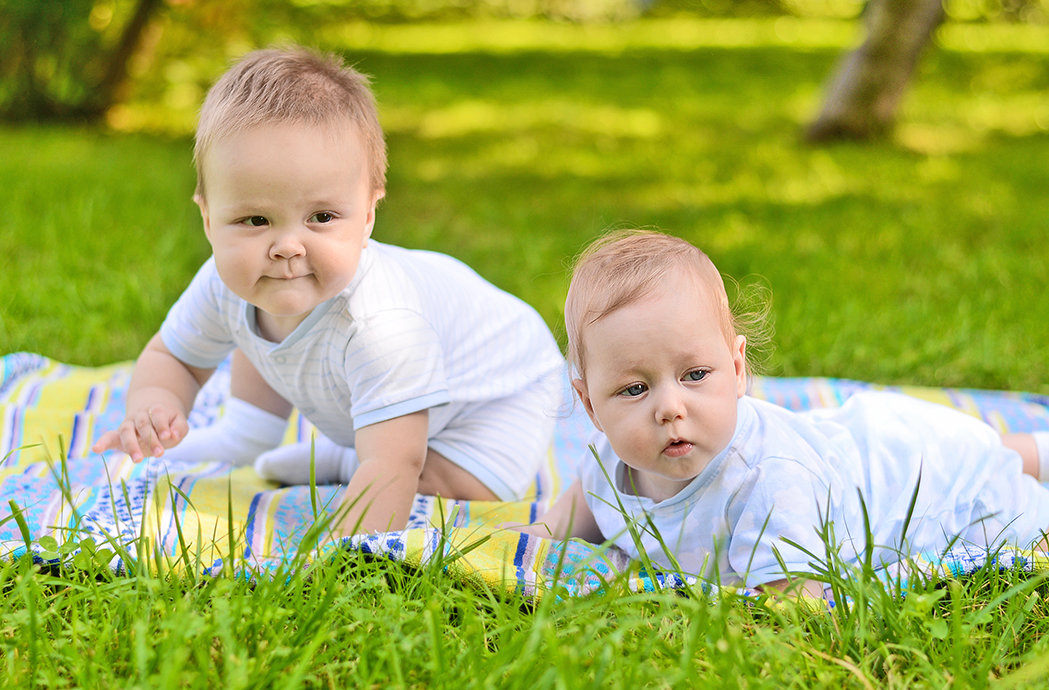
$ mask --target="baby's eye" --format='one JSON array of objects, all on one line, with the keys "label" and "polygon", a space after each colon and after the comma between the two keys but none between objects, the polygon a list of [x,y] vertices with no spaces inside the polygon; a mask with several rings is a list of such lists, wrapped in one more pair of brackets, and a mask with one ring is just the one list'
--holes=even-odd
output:
[{"label": "baby's eye", "polygon": [[323,224],[329,223],[334,219],[334,215],[329,212],[319,212],[310,217],[310,222]]},{"label": "baby's eye", "polygon": [[247,225],[253,227],[260,227],[268,225],[268,219],[262,216],[252,216],[244,219],[243,222]]},{"label": "baby's eye", "polygon": [[620,395],[628,397],[636,397],[644,393],[647,389],[646,385],[639,383],[635,383],[621,390]]},{"label": "baby's eye", "polygon": [[685,374],[684,379],[688,381],[701,381],[707,376],[708,372],[706,370],[699,369],[690,371]]}]

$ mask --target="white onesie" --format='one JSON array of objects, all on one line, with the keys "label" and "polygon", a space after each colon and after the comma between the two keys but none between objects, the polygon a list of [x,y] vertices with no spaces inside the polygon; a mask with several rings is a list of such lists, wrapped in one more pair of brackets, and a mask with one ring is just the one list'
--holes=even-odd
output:
[{"label": "white onesie", "polygon": [[428,408],[430,446],[478,477],[502,499],[518,498],[530,485],[544,453],[548,450],[561,394],[564,360],[554,339],[538,313],[521,300],[491,285],[466,265],[447,255],[372,242],[365,247],[354,279],[342,292],[319,306],[284,340],[276,344],[258,335],[254,307],[230,291],[217,275],[213,259],[208,260],[170,311],[160,331],[163,342],[175,356],[194,367],[213,368],[238,346],[268,383],[331,440],[352,448],[356,429]]}]

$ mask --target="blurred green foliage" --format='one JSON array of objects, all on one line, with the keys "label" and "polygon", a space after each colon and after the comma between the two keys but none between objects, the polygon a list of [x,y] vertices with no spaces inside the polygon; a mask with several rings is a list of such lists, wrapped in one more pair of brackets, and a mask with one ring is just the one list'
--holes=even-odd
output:
[{"label": "blurred green foliage", "polygon": [[[96,121],[106,114],[120,128],[157,128],[158,114],[133,116],[118,107],[130,100],[180,112],[199,102],[209,82],[234,57],[256,47],[283,42],[316,43],[316,35],[348,23],[386,24],[425,21],[456,21],[499,18],[537,18],[582,24],[624,22],[643,15],[657,18],[687,15],[705,17],[789,15],[810,18],[856,19],[862,13],[866,0],[0,0],[0,118],[34,122],[47,119]],[[946,0],[949,16],[956,21],[999,21],[1041,23],[1049,22],[1049,0]]]},{"label": "blurred green foliage", "polygon": [[10,119],[29,119],[46,110],[69,115],[89,107],[93,100],[93,90],[103,78],[105,68],[99,58],[113,39],[113,32],[107,31],[102,24],[111,25],[111,17],[102,18],[102,13],[96,10],[96,0],[65,0],[61,2],[36,2],[32,0],[6,0],[0,4],[0,89],[0,109]]}]

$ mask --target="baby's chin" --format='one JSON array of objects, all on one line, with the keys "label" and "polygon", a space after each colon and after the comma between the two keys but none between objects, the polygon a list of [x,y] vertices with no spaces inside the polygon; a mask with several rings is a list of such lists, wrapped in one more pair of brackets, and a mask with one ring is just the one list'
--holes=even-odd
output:
[{"label": "baby's chin", "polygon": [[628,483],[627,490],[657,502],[669,499],[684,489],[698,476],[702,469],[694,466],[681,466],[681,472],[668,471],[672,469],[664,467],[662,472],[632,470],[631,477],[626,478],[629,483],[633,478],[633,487]]}]

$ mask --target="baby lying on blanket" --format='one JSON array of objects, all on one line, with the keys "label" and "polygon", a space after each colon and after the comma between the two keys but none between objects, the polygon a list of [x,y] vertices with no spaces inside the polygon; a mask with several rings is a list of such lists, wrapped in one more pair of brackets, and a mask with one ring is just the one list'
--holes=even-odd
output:
[{"label": "baby lying on blanket", "polygon": [[[195,196],[213,252],[138,359],[128,391],[126,420],[95,443],[94,451],[123,450],[137,462],[178,445],[188,433],[187,414],[202,383],[235,347],[244,355],[233,374],[232,392],[248,399],[231,401],[220,425],[198,437],[191,455],[197,460],[203,447],[223,448],[216,459],[242,463],[281,443],[291,403],[325,435],[317,444],[316,462],[328,479],[348,482],[340,511],[346,511],[338,532],[403,529],[417,492],[461,499],[520,499],[530,487],[550,443],[560,398],[563,357],[541,317],[522,301],[494,287],[463,264],[445,255],[404,249],[370,240],[378,202],[385,194],[386,149],[368,79],[335,59],[300,50],[253,52],[228,71],[209,92],[201,112],[194,154],[199,179]],[[311,454],[309,445],[278,449],[259,458],[260,474],[285,481],[307,481]]]},{"label": "baby lying on blanket", "polygon": [[[842,558],[855,563],[867,547],[865,518],[869,516],[875,564],[898,561],[901,554],[943,550],[953,538],[988,545],[1009,542],[1028,548],[1049,528],[1049,492],[1033,476],[1047,477],[1049,433],[1000,436],[982,421],[942,406],[890,393],[858,393],[840,408],[796,413],[747,396],[747,342],[730,307],[720,274],[704,253],[683,240],[652,232],[615,233],[593,244],[576,266],[566,301],[565,317],[576,392],[598,431],[594,443],[598,458],[583,464],[578,481],[526,532],[561,539],[576,536],[595,542],[611,540],[636,558],[640,552],[626,525],[631,521],[640,534],[640,545],[654,563],[731,584],[782,589],[794,573],[812,573],[811,561],[826,554],[819,530],[828,525]],[[800,578],[805,590],[818,595],[820,588]]]}]

